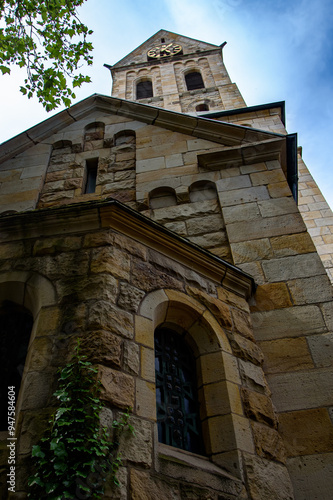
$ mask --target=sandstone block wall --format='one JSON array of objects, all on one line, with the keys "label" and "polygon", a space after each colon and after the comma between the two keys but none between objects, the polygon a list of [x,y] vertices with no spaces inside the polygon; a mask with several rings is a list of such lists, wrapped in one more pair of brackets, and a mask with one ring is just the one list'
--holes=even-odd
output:
[{"label": "sandstone block wall", "polygon": [[301,151],[299,151],[298,159],[299,177],[299,209],[302,215],[303,219],[315,245],[318,253],[330,278],[333,284],[333,215],[332,211],[318,187],[315,181],[303,161],[301,155]]},{"label": "sandstone block wall", "polygon": [[[132,422],[135,428],[135,436],[123,435],[121,445],[123,464],[120,473],[120,489],[107,484],[105,498],[175,498],[179,499],[209,497],[216,500],[222,497],[230,499],[292,499],[292,491],[286,467],[284,449],[277,430],[277,419],[262,367],[263,355],[254,340],[248,305],[245,297],[221,286],[219,282],[168,256],[162,244],[158,251],[155,242],[157,235],[150,235],[151,245],[147,243],[149,231],[137,229],[134,237],[113,228],[114,220],[125,216],[121,210],[115,211],[107,204],[89,204],[79,213],[74,206],[41,211],[36,214],[15,215],[4,217],[2,228],[6,235],[1,244],[0,279],[1,300],[8,299],[24,304],[34,315],[34,324],[18,404],[17,441],[17,495],[25,496],[27,478],[31,470],[31,448],[39,439],[53,410],[56,370],[68,361],[77,337],[82,338],[82,348],[92,363],[98,367],[102,388],[102,398],[106,404],[102,422],[108,424],[128,406],[133,407]],[[154,357],[154,329],[164,323],[177,325],[187,331],[188,342],[196,356],[201,416],[207,456],[210,460],[157,443],[156,428]],[[6,453],[1,457],[2,498],[6,498]],[[257,478],[269,470],[263,485]],[[284,485],[277,495],[276,489],[281,479]],[[246,276],[240,277],[246,283],[250,283]]]}]

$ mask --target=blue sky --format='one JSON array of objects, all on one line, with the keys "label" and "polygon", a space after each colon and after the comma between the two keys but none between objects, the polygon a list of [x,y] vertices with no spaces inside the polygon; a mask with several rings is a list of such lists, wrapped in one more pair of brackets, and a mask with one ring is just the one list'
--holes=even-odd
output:
[{"label": "blue sky", "polygon": [[[86,4],[79,10],[81,19],[93,29],[94,64],[90,71],[94,83],[82,87],[77,93],[78,101],[94,93],[110,95],[111,89],[111,78],[108,70],[103,67],[103,63],[114,64],[160,29],[165,29],[187,36],[218,45],[227,40],[227,45],[223,50],[225,63],[231,78],[238,86],[248,106],[286,100],[287,129],[289,133],[298,132],[298,142],[303,148],[303,158],[329,203],[333,207],[333,163],[331,151],[333,132],[333,3],[329,0],[168,0],[138,2],[133,0],[87,0]],[[0,143],[49,117],[35,99],[28,100],[17,90],[25,75],[21,70],[14,70],[11,76],[0,77]]]}]

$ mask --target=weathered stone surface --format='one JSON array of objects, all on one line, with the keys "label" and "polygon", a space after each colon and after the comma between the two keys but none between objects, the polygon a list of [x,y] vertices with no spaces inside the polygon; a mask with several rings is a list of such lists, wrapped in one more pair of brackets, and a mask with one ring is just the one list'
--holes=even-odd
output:
[{"label": "weathered stone surface", "polygon": [[333,365],[333,333],[329,333],[327,334],[319,335],[308,337],[307,340],[309,347],[315,366],[322,368],[324,367],[328,367]]},{"label": "weathered stone surface", "polygon": [[125,282],[120,282],[118,301],[117,302],[118,306],[128,311],[136,312],[142,299],[145,295],[145,292],[136,288]]},{"label": "weathered stone surface", "polygon": [[272,217],[280,215],[284,215],[292,213],[297,213],[298,209],[295,200],[292,198],[283,197],[281,198],[277,198],[258,202],[258,206],[262,217]]},{"label": "weathered stone surface", "polygon": [[253,302],[251,305],[251,311],[265,311],[274,309],[278,309],[292,306],[292,304],[287,286],[285,283],[270,283],[268,284],[264,284],[257,287]]},{"label": "weathered stone surface", "polygon": [[269,311],[256,312],[252,314],[253,327],[254,335],[257,340],[267,340],[288,337],[294,337],[317,333],[326,332],[326,326],[319,307],[306,305],[308,306],[296,306],[288,308]]},{"label": "weathered stone surface", "polygon": [[247,478],[251,497],[252,500],[294,500],[293,489],[287,469],[284,465],[261,458],[245,454],[244,458]]},{"label": "weathered stone surface", "polygon": [[130,276],[130,258],[128,254],[116,248],[112,247],[105,247],[105,248],[93,250],[92,256],[91,267],[90,265],[92,273],[102,273],[106,272],[111,274],[116,277],[129,280]]},{"label": "weathered stone surface", "polygon": [[296,500],[330,500],[332,496],[333,486],[333,453],[326,453],[324,454],[317,454],[301,457],[289,458],[287,462],[294,488]]},{"label": "weathered stone surface", "polygon": [[114,234],[114,240],[113,244],[117,247],[130,254],[138,257],[142,259],[142,260],[146,260],[147,248],[143,245],[138,242],[124,236],[120,234]]},{"label": "weathered stone surface", "polygon": [[229,307],[221,301],[193,287],[187,287],[188,294],[195,298],[200,302],[205,305],[208,309],[215,317],[222,326],[230,330],[232,329],[232,323],[230,311]]},{"label": "weathered stone surface", "polygon": [[236,356],[249,361],[257,365],[261,364],[264,358],[263,354],[259,346],[253,342],[241,336],[236,333],[228,335],[228,336],[231,347],[233,352]]},{"label": "weathered stone surface", "polygon": [[133,315],[118,308],[106,301],[99,301],[89,305],[89,312],[87,322],[87,327],[90,329],[105,330],[122,336],[128,338],[133,338]]},{"label": "weathered stone surface", "polygon": [[26,251],[26,250],[25,246],[23,242],[17,242],[13,243],[9,243],[1,244],[0,247],[0,259],[18,258],[23,257]]},{"label": "weathered stone surface", "polygon": [[30,370],[35,371],[39,371],[44,369],[50,365],[51,361],[52,350],[53,342],[51,338],[47,336],[35,338],[29,352],[29,366]]},{"label": "weathered stone surface", "polygon": [[218,204],[216,200],[207,200],[203,201],[189,204],[179,205],[175,207],[166,207],[159,209],[154,210],[154,220],[162,224],[176,220],[183,220],[187,219],[191,217],[204,217],[210,214],[218,213],[219,209]]},{"label": "weathered stone surface", "polygon": [[288,286],[290,290],[293,300],[295,304],[308,304],[316,302],[323,302],[332,300],[332,293],[333,291],[332,286],[327,275],[321,275],[308,278],[293,280],[288,283]]},{"label": "weathered stone surface", "polygon": [[28,411],[24,412],[23,419],[20,432],[20,437],[18,442],[18,446],[17,453],[24,454],[30,454],[31,452],[32,446],[39,442],[45,431],[49,426],[49,423],[53,409],[50,408],[46,409],[41,409],[33,411]]},{"label": "weathered stone surface", "polygon": [[226,224],[250,220],[254,220],[260,218],[260,213],[259,208],[257,203],[245,203],[247,204],[242,204],[238,206],[224,207],[223,210],[223,216]]},{"label": "weathered stone surface", "polygon": [[40,408],[45,408],[50,397],[51,396],[53,375],[50,373],[44,371],[42,372],[29,372],[23,380],[22,383],[21,390],[23,390],[23,396],[21,406],[21,410],[26,410],[30,409],[34,410]]},{"label": "weathered stone surface", "polygon": [[140,363],[139,354],[139,346],[135,343],[131,341],[125,341],[124,344],[124,368],[129,372],[137,375],[139,372]]},{"label": "weathered stone surface", "polygon": [[220,231],[199,236],[189,236],[188,239],[193,243],[202,247],[203,248],[209,248],[214,247],[225,244],[227,241],[227,236],[225,231],[223,230]]},{"label": "weathered stone surface", "polygon": [[263,394],[246,389],[242,389],[241,393],[244,405],[244,411],[246,416],[251,419],[261,423],[267,424],[273,427],[277,427],[277,420],[272,403],[270,398]]},{"label": "weathered stone surface", "polygon": [[184,288],[183,284],[178,280],[172,276],[165,273],[162,273],[152,265],[148,263],[135,259],[133,259],[132,268],[132,284],[136,287],[142,290],[146,291],[150,291],[155,290],[161,288],[171,288],[181,290]]},{"label": "weathered stone surface", "polygon": [[81,237],[66,237],[62,238],[50,238],[41,240],[37,240],[33,248],[33,255],[39,256],[40,255],[45,255],[57,253],[74,250],[78,250],[81,246]]},{"label": "weathered stone surface", "polygon": [[284,439],[288,456],[311,455],[316,453],[333,452],[333,426],[326,408],[319,409],[315,409],[282,413],[279,416],[279,429]]},{"label": "weathered stone surface", "polygon": [[239,360],[239,367],[241,378],[243,382],[243,385],[251,389],[268,394],[269,392],[264,374],[262,368],[251,363],[249,361]]},{"label": "weathered stone surface", "polygon": [[286,452],[285,447],[280,434],[276,430],[271,428],[266,425],[251,421],[251,425],[253,433],[254,440],[256,453],[260,456],[267,459],[271,460],[275,460],[285,464],[286,458]]},{"label": "weathered stone surface", "polygon": [[108,331],[96,331],[88,333],[81,338],[80,345],[83,353],[87,356],[88,360],[94,364],[101,364],[107,366],[114,366],[119,367],[121,363],[122,339]]},{"label": "weathered stone surface", "polygon": [[276,257],[282,257],[301,254],[314,252],[315,248],[312,240],[308,233],[303,233],[291,235],[286,235],[278,237],[271,238],[271,245],[273,250]]},{"label": "weathered stone surface", "polygon": [[152,449],[153,447],[152,430],[153,423],[131,416],[130,419],[130,423],[134,428],[135,435],[125,430],[120,436],[119,441],[120,445],[119,450],[123,459],[128,460],[128,461],[144,467],[150,467],[152,463]]},{"label": "weathered stone surface", "polygon": [[321,369],[321,371],[310,370],[309,372],[291,372],[283,374],[272,374],[267,377],[270,388],[272,392],[272,396],[274,404],[278,412],[315,408],[323,406],[333,406],[333,396],[332,392],[333,376],[331,369]]},{"label": "weathered stone surface", "polygon": [[63,253],[53,256],[46,256],[40,260],[34,259],[33,265],[36,269],[37,272],[41,272],[53,280],[61,277],[66,277],[69,282],[71,276],[75,277],[74,282],[79,278],[76,277],[85,275],[88,273],[90,256],[88,251],[73,251],[75,252]]},{"label": "weathered stone surface", "polygon": [[155,421],[156,417],[156,405],[155,384],[141,379],[136,379],[136,411],[137,415],[141,416],[150,420]]},{"label": "weathered stone surface", "polygon": [[98,364],[98,373],[97,377],[101,382],[101,399],[111,404],[123,409],[134,406],[134,382],[133,377],[124,373]]},{"label": "weathered stone surface", "polygon": [[76,277],[65,279],[57,282],[57,288],[59,295],[63,301],[70,302],[68,301],[80,300],[84,301],[92,299],[107,300],[114,303],[117,297],[118,287],[118,283],[117,279],[110,275],[101,273],[101,274],[87,276],[78,278]]},{"label": "weathered stone surface", "polygon": [[167,481],[163,481],[157,478],[151,477],[150,474],[137,470],[131,468],[130,485],[130,494],[132,500],[181,500],[180,492],[178,490],[178,484],[169,479]]},{"label": "weathered stone surface", "polygon": [[252,325],[251,318],[249,313],[246,313],[237,309],[232,308],[231,311],[232,318],[234,327],[234,330],[250,340],[254,340]]},{"label": "weathered stone surface", "polygon": [[112,232],[108,231],[99,231],[101,232],[93,233],[88,233],[84,238],[84,242],[83,246],[86,247],[97,247],[107,245],[112,245],[114,241],[115,236]]},{"label": "weathered stone surface", "polygon": [[299,214],[288,214],[283,216],[269,217],[251,221],[238,222],[227,225],[227,229],[229,241],[233,243],[261,238],[264,238],[303,232],[305,231],[305,226],[303,220]]},{"label": "weathered stone surface", "polygon": [[257,262],[238,264],[238,267],[248,274],[252,276],[258,285],[262,284],[267,281],[266,280],[262,269],[262,263],[257,261]]},{"label": "weathered stone surface", "polygon": [[250,241],[247,241],[239,243],[235,243],[231,244],[231,248],[235,264],[250,262],[258,260],[269,259],[273,257],[273,252],[271,248],[270,242],[268,238],[267,238]]},{"label": "weathered stone surface", "polygon": [[226,191],[219,193],[219,197],[222,208],[223,207],[242,204],[249,203],[261,200],[269,199],[269,194],[266,186],[259,186],[255,187],[249,187],[241,189],[235,189],[230,192]]},{"label": "weathered stone surface", "polygon": [[311,253],[313,254],[305,254],[296,256],[292,256],[279,259],[273,259],[269,261],[263,261],[262,266],[267,280],[271,282],[292,280],[298,278],[306,278],[310,276],[325,275],[325,270],[321,261],[317,254]]},{"label": "weathered stone surface", "polygon": [[192,219],[186,220],[186,225],[188,234],[192,236],[194,235],[203,234],[220,231],[225,227],[222,218],[220,214],[214,215]]},{"label": "weathered stone surface", "polygon": [[119,486],[115,485],[110,479],[106,481],[104,495],[104,500],[127,500],[128,496],[127,493],[128,471],[127,467],[120,467],[116,475],[117,479],[119,483]]},{"label": "weathered stone surface", "polygon": [[249,306],[246,300],[243,298],[221,287],[217,287],[217,290],[218,298],[227,304],[242,310],[246,312],[249,312]]},{"label": "weathered stone surface", "polygon": [[264,367],[265,373],[280,373],[314,368],[313,361],[305,338],[287,338],[282,340],[274,340],[261,342],[260,346],[264,354]]}]

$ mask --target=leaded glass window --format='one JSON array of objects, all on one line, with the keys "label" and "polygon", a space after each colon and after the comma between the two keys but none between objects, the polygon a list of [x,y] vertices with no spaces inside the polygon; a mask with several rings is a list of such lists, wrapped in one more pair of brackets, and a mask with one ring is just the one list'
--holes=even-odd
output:
[{"label": "leaded glass window", "polygon": [[203,452],[197,393],[197,383],[194,356],[181,335],[168,328],[161,327],[155,331],[155,361],[158,437],[160,442],[192,452],[202,454]]}]

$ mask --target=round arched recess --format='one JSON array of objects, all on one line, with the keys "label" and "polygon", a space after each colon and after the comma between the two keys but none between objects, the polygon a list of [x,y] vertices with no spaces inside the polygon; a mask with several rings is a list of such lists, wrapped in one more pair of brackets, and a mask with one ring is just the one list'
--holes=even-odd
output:
[{"label": "round arched recess", "polygon": [[8,272],[0,274],[0,304],[5,300],[11,301],[19,305],[23,306],[30,311],[35,320],[41,308],[56,304],[56,294],[55,289],[48,279],[36,273],[26,272]]},{"label": "round arched recess", "polygon": [[[240,375],[237,361],[232,353],[227,335],[215,317],[203,304],[179,291],[159,289],[148,294],[141,303],[136,320],[136,341],[143,344],[142,349],[151,352],[145,356],[150,359],[154,357],[154,333],[157,328],[164,327],[182,335],[191,349],[196,360],[198,394],[200,405],[200,415],[206,455],[215,463],[224,467],[237,476],[241,477],[241,470],[238,445],[240,432],[251,433],[250,426],[242,411],[240,391]],[[151,394],[149,404],[146,392],[144,397],[137,391],[137,405],[141,408],[146,407],[142,415],[156,420],[156,409],[155,390],[155,383],[151,383]],[[240,429],[239,419],[243,422]],[[159,443],[160,447],[164,445]]]},{"label": "round arched recess", "polygon": [[[38,398],[36,390],[32,390],[26,391],[27,381],[28,377],[39,389],[47,387],[46,394],[49,387],[42,384],[43,376],[41,370],[46,368],[50,362],[49,356],[51,349],[52,340],[48,338],[46,342],[44,337],[39,345],[48,345],[47,350],[47,356],[44,356],[43,349],[40,350],[36,345],[40,340],[37,335],[43,328],[44,334],[49,331],[50,325],[42,319],[44,308],[55,307],[57,300],[55,289],[50,281],[46,278],[36,273],[30,272],[8,272],[0,274],[0,307],[7,308],[9,303],[32,314],[33,324],[26,352],[25,359],[20,369],[22,374],[20,388],[16,402],[16,410],[18,416],[26,396],[28,402],[32,393]],[[35,363],[34,367],[31,366]]]}]

